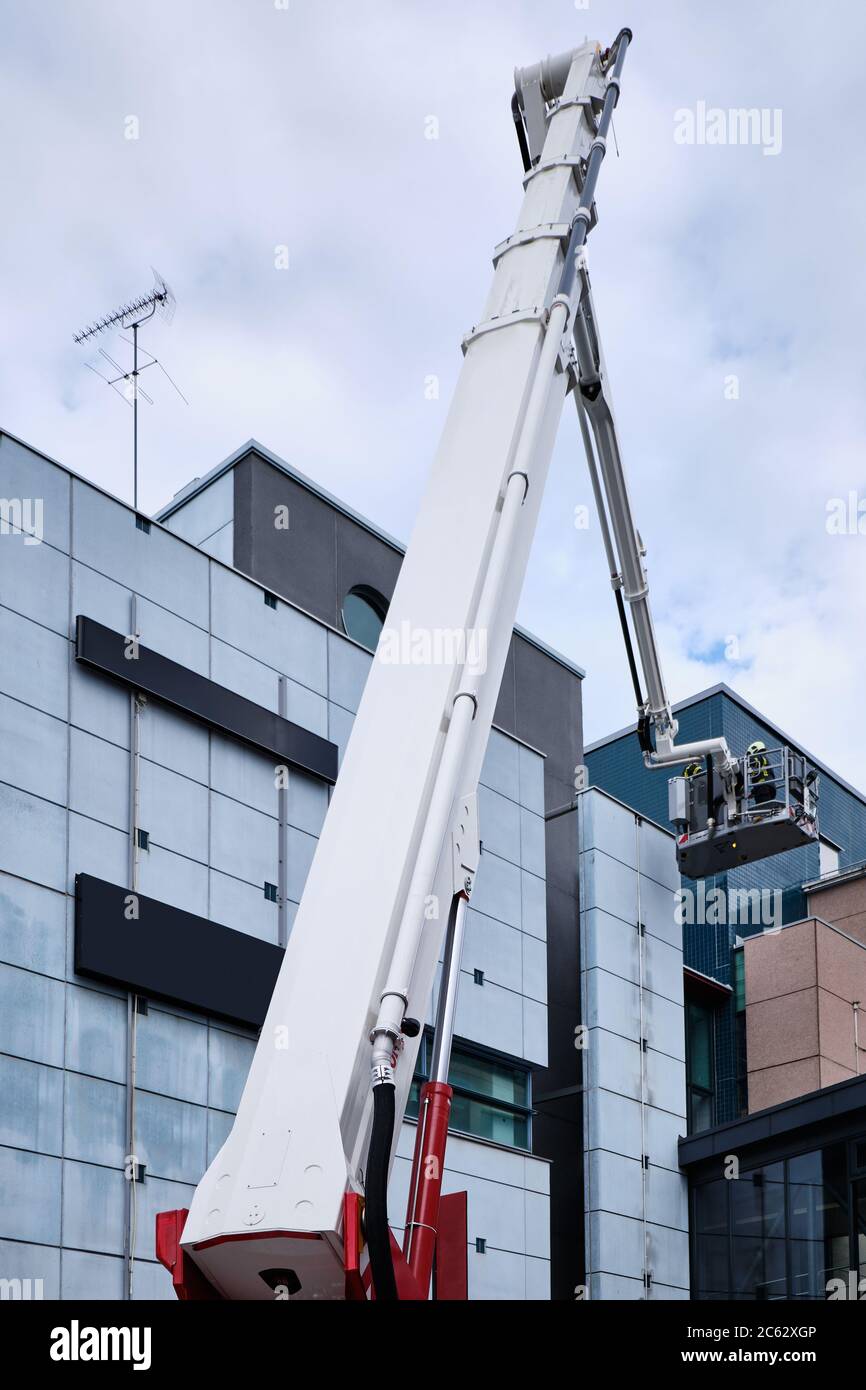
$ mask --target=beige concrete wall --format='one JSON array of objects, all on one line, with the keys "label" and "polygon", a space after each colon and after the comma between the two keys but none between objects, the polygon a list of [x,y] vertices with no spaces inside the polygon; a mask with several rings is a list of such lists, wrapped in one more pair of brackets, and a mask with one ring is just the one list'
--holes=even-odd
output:
[{"label": "beige concrete wall", "polygon": [[838,926],[850,936],[866,944],[866,878],[860,878],[837,884],[830,883],[810,890],[807,896],[809,911],[817,917]]},{"label": "beige concrete wall", "polygon": [[[749,1109],[750,1113],[866,1072],[866,945],[825,922],[812,918],[785,928],[747,939],[744,947]],[[860,1001],[859,1048],[855,1047],[854,1001]]]}]

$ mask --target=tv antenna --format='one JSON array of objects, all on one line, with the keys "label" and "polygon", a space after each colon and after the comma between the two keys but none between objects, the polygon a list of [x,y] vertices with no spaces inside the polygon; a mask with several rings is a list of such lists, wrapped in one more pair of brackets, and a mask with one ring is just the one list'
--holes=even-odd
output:
[{"label": "tv antenna", "polygon": [[[158,312],[168,325],[173,320],[176,304],[175,296],[162,276],[152,267],[155,284],[150,293],[132,300],[73,335],[74,342],[79,345],[112,328],[132,331],[133,364],[130,371],[126,371],[100,346],[100,354],[119,375],[112,377],[105,376],[90,363],[85,364],[127,401],[133,407],[133,438],[134,508],[138,511],[138,403],[139,395],[152,406],[153,400],[139,384],[138,379],[142,371],[153,365],[157,365],[186,404],[186,399],[160,362],[143,348],[150,360],[139,366],[138,330]],[[124,391],[117,386],[120,380],[127,384]]]}]

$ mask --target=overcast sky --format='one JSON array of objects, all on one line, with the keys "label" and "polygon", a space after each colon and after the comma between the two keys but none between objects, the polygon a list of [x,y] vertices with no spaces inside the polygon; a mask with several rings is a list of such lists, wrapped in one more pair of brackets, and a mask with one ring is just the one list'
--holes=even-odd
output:
[{"label": "overcast sky", "polygon": [[[121,496],[131,497],[131,411],[83,365],[97,353],[73,346],[72,332],[150,285],[154,264],[177,293],[176,320],[142,332],[190,401],[184,406],[155,368],[144,381],[157,404],[141,408],[142,507],[151,512],[252,435],[395,536],[408,537],[461,360],[459,339],[477,318],[491,280],[491,248],[512,230],[521,195],[521,170],[509,110],[513,68],[631,25],[635,32],[615,123],[620,152],[603,167],[589,260],[638,524],[645,540],[659,637],[673,700],[723,679],[851,781],[866,787],[861,713],[866,672],[866,535],[828,533],[828,502],[866,498],[864,361],[866,206],[864,161],[866,8],[859,0],[590,0],[439,0],[51,0],[39,5],[2,0],[0,426]],[[633,719],[630,688],[597,527],[575,530],[574,508],[592,502],[575,418],[566,409],[520,613],[522,623],[585,667],[586,737],[599,737]],[[680,111],[764,108],[778,154],[755,144],[679,144]],[[440,400],[426,399],[425,378],[440,377]],[[127,348],[116,336],[103,345],[121,361]],[[425,139],[430,115],[439,121],[439,140]]]}]

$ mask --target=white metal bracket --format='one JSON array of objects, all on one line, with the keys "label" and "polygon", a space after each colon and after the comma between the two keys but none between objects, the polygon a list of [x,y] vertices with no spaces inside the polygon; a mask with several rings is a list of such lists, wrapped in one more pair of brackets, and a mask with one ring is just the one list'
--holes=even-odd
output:
[{"label": "white metal bracket", "polygon": [[[538,322],[542,327],[546,327],[550,312],[548,307],[535,307],[527,309],[518,309],[506,314],[496,316],[473,327],[461,340],[461,349],[464,356],[475,339],[488,333],[521,322]],[[557,361],[557,371],[568,371],[569,339],[564,335]]]},{"label": "white metal bracket", "polygon": [[[571,170],[577,187],[578,195],[582,194],[584,178],[589,151],[582,155],[562,155],[538,163],[525,174],[523,181],[524,190],[534,178],[539,174],[559,168],[567,168]],[[587,222],[587,231],[593,230],[597,223],[597,209],[594,201],[588,213],[584,212]]]},{"label": "white metal bracket", "polygon": [[604,103],[603,97],[596,95],[586,95],[572,98],[556,98],[548,107],[548,119],[562,110],[577,106],[582,107],[592,130],[595,134],[597,130],[597,116],[600,112]]},{"label": "white metal bracket", "polygon": [[559,241],[564,250],[567,244],[571,229],[571,223],[544,223],[532,228],[517,232],[498,244],[494,247],[493,264],[495,268],[504,254],[515,247],[532,243],[538,240],[551,239]]},{"label": "white metal bracket", "polygon": [[457,812],[451,834],[452,866],[452,884],[454,894],[463,894],[470,897],[480,858],[480,846],[477,809],[477,797],[475,793],[458,799]]},{"label": "white metal bracket", "polygon": [[495,316],[473,327],[461,340],[461,348],[464,355],[473,341],[478,337],[518,322],[536,321],[545,327],[549,314],[548,309],[544,306],[534,306],[530,308],[517,309],[505,314]]},{"label": "white metal bracket", "polygon": [[524,175],[523,186],[525,190],[531,181],[540,174],[559,168],[569,168],[579,175],[585,167],[586,159],[585,155],[576,155],[565,154],[545,160],[541,160]]}]

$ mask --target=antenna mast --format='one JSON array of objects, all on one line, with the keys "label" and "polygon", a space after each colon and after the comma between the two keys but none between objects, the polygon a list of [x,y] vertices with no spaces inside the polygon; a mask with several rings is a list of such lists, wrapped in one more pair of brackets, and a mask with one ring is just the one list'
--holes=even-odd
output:
[{"label": "antenna mast", "polygon": [[117,390],[116,383],[122,380],[131,384],[131,402],[133,409],[133,507],[138,510],[138,399],[140,394],[152,405],[152,399],[138,386],[139,373],[151,365],[160,365],[154,357],[140,368],[138,354],[138,329],[158,312],[168,324],[172,321],[176,305],[174,294],[162,276],[154,269],[155,286],[150,293],[132,300],[73,335],[73,341],[79,345],[112,328],[132,329],[133,366],[131,372],[126,372],[101,348],[101,353],[120,375],[112,379],[101,378]]}]

